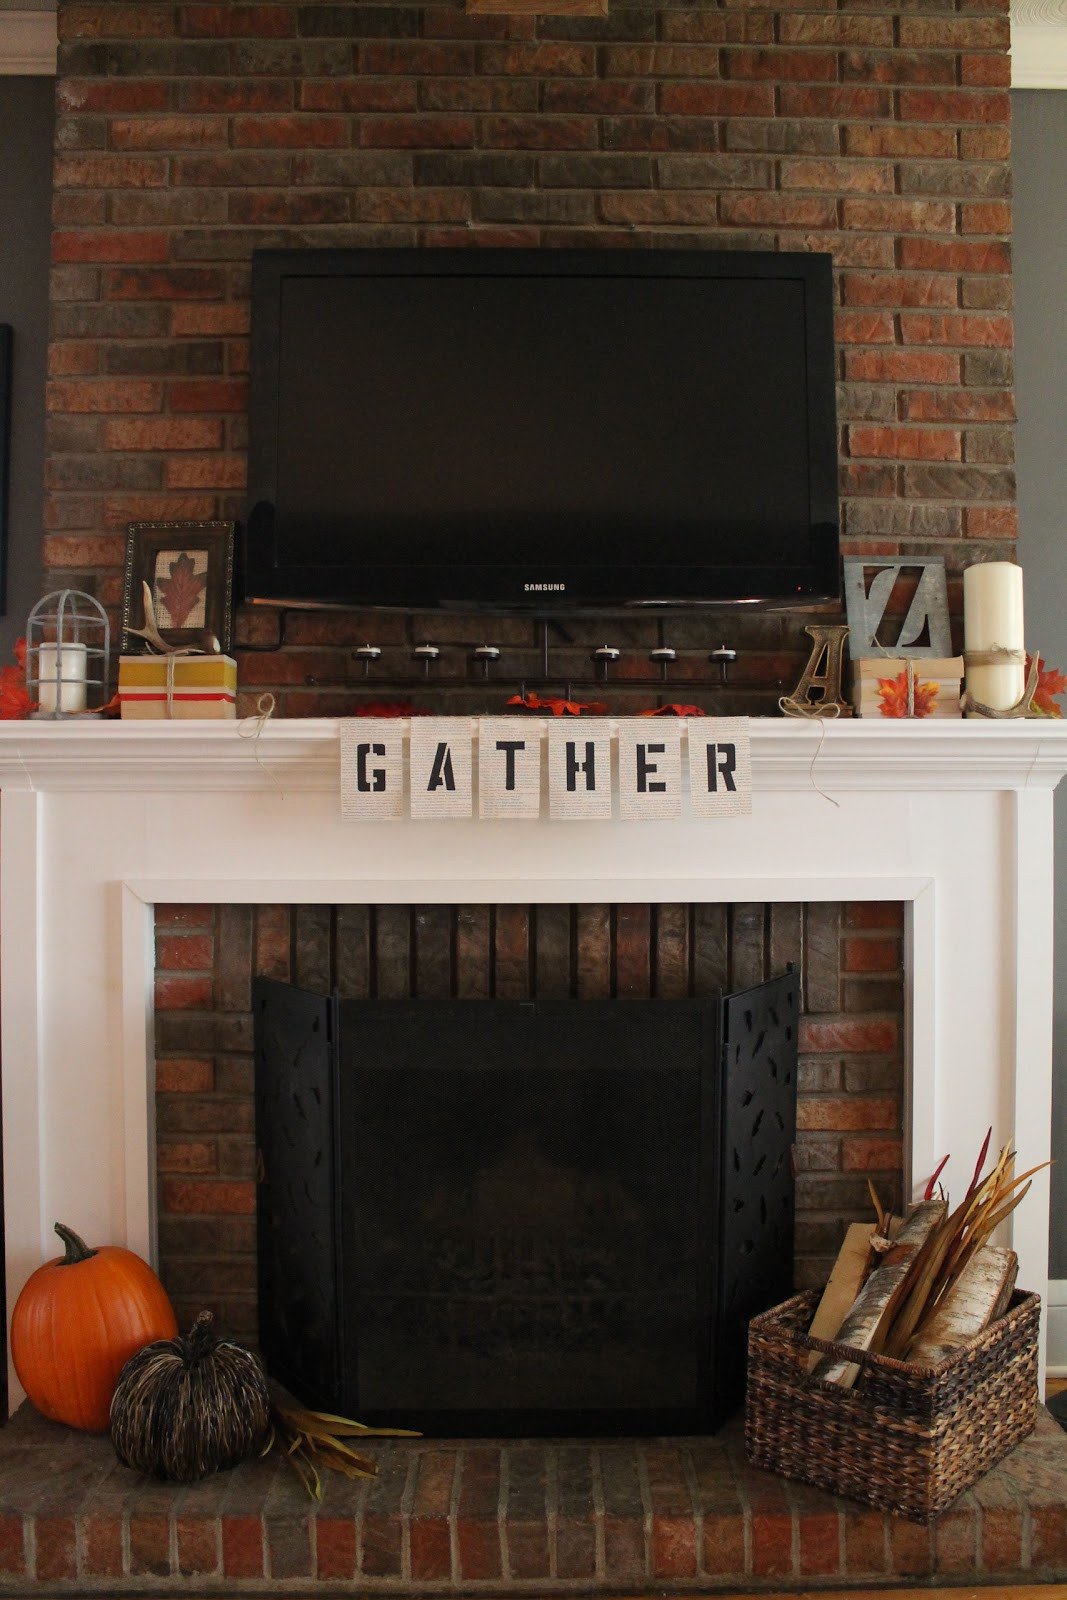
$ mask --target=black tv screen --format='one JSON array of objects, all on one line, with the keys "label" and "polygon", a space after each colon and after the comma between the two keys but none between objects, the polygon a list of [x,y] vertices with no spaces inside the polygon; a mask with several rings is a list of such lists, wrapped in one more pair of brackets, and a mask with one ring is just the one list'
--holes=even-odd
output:
[{"label": "black tv screen", "polygon": [[828,255],[796,254],[417,250],[261,251],[254,255],[249,505],[244,565],[245,598],[272,602],[553,609],[703,602],[815,600],[838,593],[838,508],[831,269]]}]

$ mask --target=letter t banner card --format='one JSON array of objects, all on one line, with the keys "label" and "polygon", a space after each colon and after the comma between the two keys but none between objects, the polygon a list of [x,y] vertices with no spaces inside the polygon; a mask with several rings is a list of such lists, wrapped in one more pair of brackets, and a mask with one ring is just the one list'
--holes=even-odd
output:
[{"label": "letter t banner card", "polygon": [[541,762],[541,731],[538,723],[513,717],[481,718],[478,723],[479,753],[479,814],[481,818],[538,819],[540,812]]},{"label": "letter t banner card", "polygon": [[620,815],[625,820],[668,820],[679,817],[681,809],[681,722],[671,719],[625,718],[618,722]]},{"label": "letter t banner card", "polygon": [[473,809],[472,776],[472,739],[469,722],[465,718],[431,717],[412,721],[409,750],[410,794],[410,816],[417,819],[471,818]]},{"label": "letter t banner card", "polygon": [[695,816],[708,817],[749,815],[752,809],[750,743],[747,718],[723,718],[702,720],[690,719],[688,723],[691,807]]},{"label": "letter t banner card", "polygon": [[550,815],[553,820],[610,820],[612,816],[612,739],[610,722],[602,719],[568,719],[563,723],[552,722],[549,726],[549,785]]},{"label": "letter t banner card", "polygon": [[342,720],[340,726],[341,797],[343,820],[397,820],[404,816],[404,724],[394,719],[351,718]]}]

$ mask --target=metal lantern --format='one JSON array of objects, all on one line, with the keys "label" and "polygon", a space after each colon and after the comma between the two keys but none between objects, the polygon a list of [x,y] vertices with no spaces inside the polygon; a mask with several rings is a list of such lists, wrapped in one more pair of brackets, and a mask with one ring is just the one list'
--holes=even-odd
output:
[{"label": "metal lantern", "polygon": [[99,715],[107,699],[110,658],[110,626],[104,607],[90,594],[69,588],[50,592],[37,603],[28,616],[26,632],[26,688],[37,704],[34,716],[57,720],[76,715]]}]

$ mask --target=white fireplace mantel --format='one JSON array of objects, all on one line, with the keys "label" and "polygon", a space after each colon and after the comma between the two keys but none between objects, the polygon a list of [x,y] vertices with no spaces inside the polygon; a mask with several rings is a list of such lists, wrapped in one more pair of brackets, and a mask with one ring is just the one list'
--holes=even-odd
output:
[{"label": "white fireplace mantel", "polygon": [[[996,1145],[1012,1137],[1027,1167],[1050,1154],[1052,987],[1052,791],[1067,767],[1067,726],[1052,721],[807,724],[759,718],[751,723],[754,810],[749,817],[645,823],[476,821],[345,823],[340,819],[338,722],[327,720],[237,724],[16,723],[0,725],[0,969],[6,1279],[9,1311],[27,1275],[55,1250],[51,1224],[60,1218],[91,1238],[154,1254],[152,1045],[153,907],[157,902],[383,903],[898,900],[907,902],[906,1183],[920,1181],[950,1151],[946,1182],[960,1194],[989,1125]],[[1012,1223],[1025,1287],[1046,1292],[1049,1183],[1042,1173]]]}]

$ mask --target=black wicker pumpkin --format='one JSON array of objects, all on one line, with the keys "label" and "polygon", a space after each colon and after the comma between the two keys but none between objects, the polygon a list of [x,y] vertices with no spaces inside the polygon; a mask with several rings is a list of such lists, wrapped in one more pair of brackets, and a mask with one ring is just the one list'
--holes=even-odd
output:
[{"label": "black wicker pumpkin", "polygon": [[270,1403],[264,1372],[256,1355],[239,1345],[216,1337],[211,1328],[211,1312],[201,1312],[187,1336],[151,1343],[134,1355],[122,1369],[111,1405],[111,1438],[120,1460],[127,1466],[167,1481],[191,1482],[244,1461],[259,1451],[269,1434]]}]

